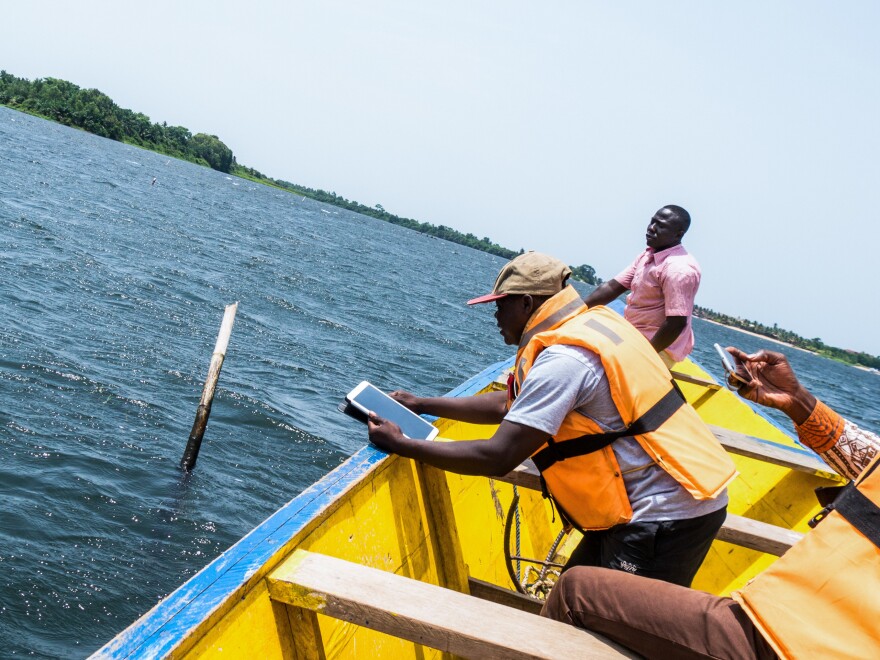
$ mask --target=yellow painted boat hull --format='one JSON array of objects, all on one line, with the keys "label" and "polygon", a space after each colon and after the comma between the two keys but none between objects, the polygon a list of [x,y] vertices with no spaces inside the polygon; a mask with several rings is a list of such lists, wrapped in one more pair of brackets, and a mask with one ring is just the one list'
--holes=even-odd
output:
[{"label": "yellow painted boat hull", "polygon": [[[492,479],[454,475],[385,454],[368,445],[265,521],[96,653],[94,657],[257,658],[314,657],[315,648],[303,648],[296,611],[270,599],[266,578],[298,549],[321,553],[467,593],[470,578],[513,589],[505,560],[504,524],[514,494],[512,485]],[[730,512],[796,531],[807,532],[807,521],[819,510],[811,491],[830,482],[826,478],[735,455],[740,475],[730,487]],[[706,422],[802,452],[796,442],[731,392],[704,384],[680,382],[683,392]],[[327,658],[436,658],[441,652],[345,622],[318,615],[319,635]],[[722,595],[740,586],[774,561],[774,556],[716,540],[693,586]],[[519,554],[543,559],[560,530],[560,522],[540,493],[520,488]],[[450,393],[461,396],[498,388],[510,362],[496,364]],[[493,428],[437,419],[441,437],[452,440],[490,437]],[[697,382],[712,380],[700,367],[689,361],[675,368]]]}]

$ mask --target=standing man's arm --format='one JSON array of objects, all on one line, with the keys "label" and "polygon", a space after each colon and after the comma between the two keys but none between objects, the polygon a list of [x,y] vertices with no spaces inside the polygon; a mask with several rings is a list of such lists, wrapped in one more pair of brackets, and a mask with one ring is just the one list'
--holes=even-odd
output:
[{"label": "standing man's arm", "polygon": [[672,266],[661,275],[660,283],[664,297],[665,319],[651,340],[652,345],[658,353],[664,350],[678,338],[687,326],[688,318],[692,315],[694,301],[701,279],[700,272],[696,269],[689,266]]},{"label": "standing man's arm", "polygon": [[583,300],[588,307],[599,305],[605,305],[614,300],[622,294],[628,289],[615,279],[612,279],[605,282],[598,287]]},{"label": "standing man's arm", "polygon": [[658,353],[662,352],[677,339],[686,326],[687,322],[687,316],[666,316],[665,320],[653,337],[650,343]]}]

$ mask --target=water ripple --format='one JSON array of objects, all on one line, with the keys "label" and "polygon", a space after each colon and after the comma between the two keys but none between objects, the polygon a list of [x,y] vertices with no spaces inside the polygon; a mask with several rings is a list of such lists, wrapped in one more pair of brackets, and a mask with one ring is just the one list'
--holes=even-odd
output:
[{"label": "water ripple", "polygon": [[[400,387],[425,394],[442,394],[489,363],[508,356],[488,309],[468,309],[463,301],[489,287],[503,260],[384,223],[71,129],[0,108],[0,153],[5,167],[0,187],[0,307],[5,317],[0,332],[0,552],[0,634],[6,654],[57,657],[86,656],[271,513],[367,442],[364,428],[335,409],[346,392],[364,378],[387,390]],[[792,351],[799,372],[828,402],[860,422],[878,428],[878,377]],[[178,466],[194,417],[225,304],[240,304],[197,469],[183,480]],[[698,324],[697,357],[712,365],[711,341],[736,343],[749,351],[761,341],[708,324]]]}]

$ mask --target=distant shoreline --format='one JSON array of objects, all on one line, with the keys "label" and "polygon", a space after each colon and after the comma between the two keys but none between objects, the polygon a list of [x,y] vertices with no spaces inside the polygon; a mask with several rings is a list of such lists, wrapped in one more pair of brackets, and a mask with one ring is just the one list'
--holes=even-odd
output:
[{"label": "distant shoreline", "polygon": [[[525,248],[515,251],[494,243],[489,237],[479,238],[471,232],[464,233],[444,225],[435,225],[390,213],[380,204],[370,207],[327,191],[305,187],[269,177],[254,169],[238,163],[231,149],[216,136],[202,133],[192,133],[185,127],[154,123],[146,115],[122,108],[97,89],[84,89],[67,81],[49,77],[30,81],[0,70],[0,105],[24,113],[167,156],[209,167],[218,171],[381,220],[437,238],[507,259],[523,253]],[[843,363],[880,369],[880,356],[826,345],[820,338],[807,339],[787,330],[729,316],[695,306],[695,311],[734,323],[742,322],[751,327],[787,337],[796,344],[701,316],[697,317],[770,341],[818,355]],[[572,266],[572,278],[594,285],[603,283],[591,265]]]},{"label": "distant shoreline", "polygon": [[819,353],[800,347],[794,345],[771,337],[726,324],[706,318],[700,317],[695,317],[707,322],[735,331],[768,341],[774,343],[782,345],[814,355],[820,355]]}]

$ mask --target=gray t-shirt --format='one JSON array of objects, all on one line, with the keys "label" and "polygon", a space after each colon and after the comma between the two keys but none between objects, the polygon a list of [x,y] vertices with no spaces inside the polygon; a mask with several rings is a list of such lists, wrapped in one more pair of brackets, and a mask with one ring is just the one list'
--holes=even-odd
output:
[{"label": "gray t-shirt", "polygon": [[[535,361],[505,419],[555,435],[567,415],[573,410],[596,422],[605,432],[619,430],[625,427],[613,402],[604,368],[598,355],[582,347],[566,345],[553,345],[544,350]],[[625,488],[633,509],[633,521],[648,522],[689,519],[708,514],[723,508],[728,502],[726,490],[713,500],[696,500],[672,477],[652,460],[634,438],[628,437],[613,442],[612,447],[623,475]]]}]

